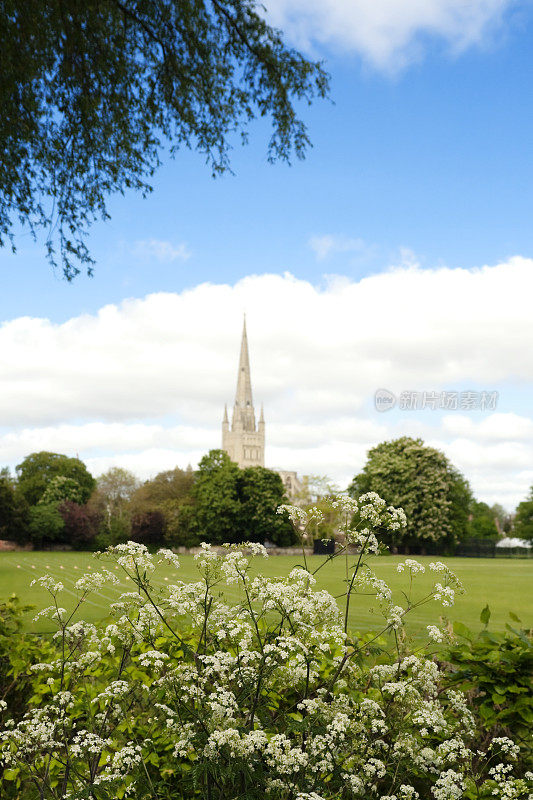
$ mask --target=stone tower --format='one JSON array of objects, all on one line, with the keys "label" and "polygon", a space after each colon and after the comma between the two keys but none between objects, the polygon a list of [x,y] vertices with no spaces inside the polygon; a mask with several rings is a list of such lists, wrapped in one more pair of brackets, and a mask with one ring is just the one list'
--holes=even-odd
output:
[{"label": "stone tower", "polygon": [[227,452],[231,459],[242,468],[250,466],[264,466],[265,426],[263,408],[256,428],[255,414],[253,405],[249,359],[246,325],[246,320],[244,320],[235,400],[232,419],[231,429],[228,418],[227,407],[225,407],[222,425],[222,449]]}]

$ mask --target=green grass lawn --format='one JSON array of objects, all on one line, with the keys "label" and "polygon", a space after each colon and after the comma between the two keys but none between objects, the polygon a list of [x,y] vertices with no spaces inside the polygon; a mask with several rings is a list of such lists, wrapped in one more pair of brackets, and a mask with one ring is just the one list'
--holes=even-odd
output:
[{"label": "green grass lawn", "polygon": [[[467,591],[452,608],[443,609],[440,604],[433,602],[413,611],[409,618],[409,629],[415,636],[423,634],[426,624],[435,624],[444,613],[452,621],[458,620],[475,629],[480,629],[479,616],[482,609],[488,602],[492,613],[491,627],[502,630],[509,621],[509,612],[516,614],[526,627],[533,627],[533,560],[442,558],[459,577]],[[34,605],[37,610],[50,604],[48,594],[38,586],[29,587],[31,579],[47,573],[61,580],[65,586],[60,604],[69,610],[75,601],[74,583],[89,566],[94,570],[99,568],[99,562],[89,553],[57,552],[17,552],[13,553],[0,553],[0,601],[14,593],[25,603]],[[131,589],[132,584],[117,570],[122,583],[117,587],[109,585],[92,594],[83,606],[83,618],[94,622],[107,618],[109,605],[121,592]],[[373,560],[374,569],[379,576],[387,581],[393,590],[396,602],[400,605],[406,604],[401,593],[408,588],[408,576],[397,572],[396,566],[404,557],[388,556]],[[361,596],[353,599],[350,611],[350,629],[355,630],[379,630],[381,617],[368,611],[372,598]],[[162,565],[154,574],[154,583],[160,586],[179,580],[197,580],[197,574],[192,556],[182,556],[180,570]],[[324,588],[336,596],[344,591],[345,561],[340,558],[319,571],[317,588]],[[287,574],[295,564],[301,563],[301,558],[290,556],[274,556],[267,559],[255,559],[256,568],[270,576]],[[440,576],[428,570],[416,579],[414,597],[423,596]],[[51,622],[42,619],[33,624],[33,612],[26,616],[26,629],[34,631],[51,630]],[[228,600],[238,600],[238,591],[231,586],[225,593]],[[313,570],[324,559],[313,555],[308,561]],[[418,561],[427,564],[436,558],[417,557]]]}]

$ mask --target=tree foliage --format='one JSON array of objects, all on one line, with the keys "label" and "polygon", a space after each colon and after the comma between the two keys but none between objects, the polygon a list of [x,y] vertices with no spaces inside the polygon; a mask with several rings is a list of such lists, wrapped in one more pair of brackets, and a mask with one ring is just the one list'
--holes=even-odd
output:
[{"label": "tree foliage", "polygon": [[152,510],[133,515],[131,525],[131,539],[136,542],[151,546],[164,544],[166,528],[166,522],[164,514],[160,511]]},{"label": "tree foliage", "polygon": [[471,518],[469,522],[469,535],[475,538],[498,538],[499,532],[494,511],[487,503],[475,501],[472,503]]},{"label": "tree foliage", "polygon": [[158,515],[162,515],[162,530],[167,546],[193,546],[199,543],[197,538],[191,528],[191,517],[192,489],[196,475],[190,466],[183,470],[178,467],[159,473],[153,479],[145,481],[133,494],[130,505],[132,516],[132,536],[136,540],[145,542],[145,539],[138,539],[133,534],[133,526],[138,524],[143,518],[146,524],[151,518],[151,525],[157,524]]},{"label": "tree foliage", "polygon": [[53,480],[59,476],[69,478],[75,481],[81,489],[79,498],[81,502],[87,502],[95,486],[95,481],[83,462],[77,458],[72,458],[65,455],[45,451],[29,454],[16,468],[18,479],[17,490],[31,506],[37,504]]},{"label": "tree foliage", "polygon": [[241,504],[239,500],[238,491],[240,472],[238,465],[231,460],[226,452],[221,450],[211,450],[200,462],[193,491],[194,507],[194,522],[201,538],[213,544],[220,544],[239,541]]},{"label": "tree foliage", "polygon": [[57,476],[51,480],[39,501],[39,504],[60,503],[64,501],[69,501],[80,504],[83,500],[83,492],[78,482],[71,478],[63,476]]},{"label": "tree foliage", "polygon": [[290,544],[295,540],[292,526],[276,512],[278,506],[286,502],[282,480],[278,474],[262,467],[252,467],[241,470],[236,463],[232,462],[226,452],[212,449],[200,462],[193,490],[193,504],[191,514],[191,527],[200,539],[213,544],[233,543],[241,541],[263,542],[267,538],[281,546]]},{"label": "tree foliage", "polygon": [[451,544],[468,533],[468,520],[472,498],[470,487],[462,475],[439,450],[426,446],[422,439],[404,437],[381,443],[369,451],[367,462],[362,472],[355,477],[348,491],[353,497],[369,491],[376,492],[394,505],[403,508],[409,520],[409,526],[405,532],[395,537],[395,544],[405,546],[423,546],[433,542]]},{"label": "tree foliage", "polygon": [[331,499],[340,491],[327,475],[304,475],[301,482],[301,487],[295,500],[298,506],[306,511],[311,508],[319,509],[321,516],[313,520],[313,524],[310,526],[309,533],[313,540],[334,539],[339,531],[341,521],[342,511],[331,503]]},{"label": "tree foliage", "polygon": [[263,542],[267,539],[279,546],[287,546],[292,544],[296,541],[293,527],[286,518],[277,514],[277,508],[286,501],[283,483],[279,474],[273,471],[260,466],[242,469],[238,489],[241,508],[240,515],[240,540],[245,541]]},{"label": "tree foliage", "polygon": [[296,103],[327,95],[328,79],[320,64],[312,63],[284,44],[281,34],[267,24],[255,0],[48,0],[4,1],[0,6],[0,151],[0,245],[14,241],[14,223],[47,230],[47,254],[53,265],[60,263],[66,279],[72,279],[84,265],[90,274],[93,262],[84,243],[84,234],[94,218],[108,216],[106,204],[109,194],[132,188],[147,194],[151,176],[160,163],[162,149],[167,143],[172,156],[183,146],[200,151],[215,174],[228,170],[230,148],[237,132],[245,141],[247,125],[256,117],[270,117],[273,129],[268,146],[269,159],[289,160],[293,153],[302,158],[309,143],[305,126],[296,114]]},{"label": "tree foliage", "polygon": [[95,508],[88,505],[82,505],[70,500],[66,500],[59,505],[58,510],[63,520],[64,526],[62,534],[63,541],[76,549],[84,549],[89,548],[96,537],[100,529],[102,521],[102,516]]},{"label": "tree foliage", "polygon": [[533,487],[532,485],[528,497],[517,506],[514,522],[513,532],[516,537],[528,540],[533,540]]},{"label": "tree foliage", "polygon": [[33,506],[29,509],[29,514],[28,529],[32,543],[36,549],[63,541],[64,521],[58,509],[58,503],[52,503],[48,504],[40,504]]},{"label": "tree foliage", "polygon": [[27,503],[21,496],[16,493],[14,484],[7,474],[2,474],[0,477],[0,539],[13,540],[19,542],[25,541],[26,537],[26,529],[28,509]]},{"label": "tree foliage", "polygon": [[160,508],[173,501],[177,502],[185,500],[190,496],[194,480],[194,472],[190,466],[185,470],[178,467],[159,473],[152,479],[146,481],[138,487],[132,497],[132,506],[134,511],[141,511]]},{"label": "tree foliage", "polygon": [[506,631],[500,632],[489,630],[490,610],[487,605],[481,613],[481,620],[484,624],[483,630],[477,635],[459,621],[454,624],[455,642],[445,653],[444,657],[451,665],[448,681],[452,687],[468,693],[471,707],[489,736],[511,736],[523,748],[523,758],[533,766],[533,741],[531,735],[533,720],[533,639],[531,630],[522,627],[520,619],[510,611],[511,623],[506,625]]},{"label": "tree foliage", "polygon": [[128,504],[139,485],[139,481],[133,473],[121,467],[111,467],[109,470],[98,477],[96,494],[98,499],[103,506],[108,517],[119,516],[123,514]]}]

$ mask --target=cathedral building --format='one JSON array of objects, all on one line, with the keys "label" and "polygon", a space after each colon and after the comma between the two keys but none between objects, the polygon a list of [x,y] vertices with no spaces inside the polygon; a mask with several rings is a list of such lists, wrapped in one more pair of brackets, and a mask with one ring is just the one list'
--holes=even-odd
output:
[{"label": "cathedral building", "polygon": [[228,418],[227,407],[225,407],[224,416],[222,424],[222,449],[226,451],[232,460],[242,468],[252,466],[264,466],[265,456],[265,427],[263,407],[256,427],[255,413],[253,404],[246,324],[244,320],[238,371],[236,396],[233,409],[231,429]]},{"label": "cathedral building", "polygon": [[[238,371],[236,395],[233,410],[231,428],[226,405],[222,425],[222,449],[227,452],[232,461],[236,462],[241,468],[252,466],[265,466],[265,426],[263,406],[257,425],[253,403],[246,323],[244,319]],[[301,487],[296,471],[280,470],[273,470],[279,473],[284,485],[287,495],[291,498],[296,498]]]}]

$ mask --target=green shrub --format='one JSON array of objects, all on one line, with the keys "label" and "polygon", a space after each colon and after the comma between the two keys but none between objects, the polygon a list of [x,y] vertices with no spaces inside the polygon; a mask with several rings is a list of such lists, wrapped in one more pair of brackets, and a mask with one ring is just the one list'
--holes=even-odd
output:
[{"label": "green shrub", "polygon": [[[531,731],[533,727],[533,643],[532,632],[507,624],[505,632],[498,633],[488,630],[490,611],[487,605],[480,616],[485,626],[477,635],[460,623],[455,623],[454,631],[458,639],[457,643],[448,649],[444,657],[450,665],[447,682],[449,686],[456,687],[468,695],[470,707],[479,721],[479,728],[486,740],[496,736],[511,736],[521,747],[522,755],[528,766],[532,764],[533,754]],[[520,626],[519,618],[511,612],[512,621]]]}]

